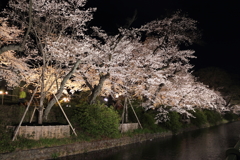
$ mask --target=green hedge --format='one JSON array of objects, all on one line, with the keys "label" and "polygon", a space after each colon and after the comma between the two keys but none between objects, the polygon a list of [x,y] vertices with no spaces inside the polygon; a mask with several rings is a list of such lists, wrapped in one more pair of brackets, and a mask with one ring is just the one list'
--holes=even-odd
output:
[{"label": "green hedge", "polygon": [[97,103],[99,104],[94,104],[90,105],[86,103],[80,105],[79,106],[78,104],[74,110],[74,115],[73,120],[75,124],[79,126],[84,133],[86,133],[95,138],[100,137],[110,137],[112,138],[120,136],[120,133],[118,129],[120,122],[120,117],[116,111],[111,107],[108,107],[103,104]]},{"label": "green hedge", "polygon": [[223,118],[229,121],[234,121],[238,119],[239,117],[239,116],[233,113],[229,112],[228,112],[224,114]]},{"label": "green hedge", "polygon": [[210,110],[204,109],[206,110],[203,110],[204,113],[207,117],[207,121],[210,123],[208,124],[215,125],[219,122],[222,121],[222,117],[220,113],[214,110]]},{"label": "green hedge", "polygon": [[175,135],[182,127],[182,123],[180,122],[180,118],[181,118],[180,114],[174,111],[170,112],[168,114],[170,120],[164,123],[164,126],[169,130],[171,130]]},{"label": "green hedge", "polygon": [[[151,110],[144,111],[146,110],[142,107],[140,107],[141,105],[141,101],[135,100],[131,101],[133,108],[132,110],[131,106],[128,107],[128,114],[129,122],[132,123],[138,123],[137,119],[138,118],[144,130],[149,133],[156,133],[163,132],[166,130],[158,124],[155,124],[156,120],[155,119],[157,113],[158,115],[158,111],[150,109]],[[118,113],[121,115],[122,115],[122,111]],[[133,111],[134,108],[134,112],[135,110],[136,116]],[[137,114],[137,118],[136,117]]]},{"label": "green hedge", "polygon": [[192,115],[196,118],[191,117],[190,119],[192,124],[200,128],[201,127],[208,122],[207,118],[207,114],[206,116],[203,111],[198,109],[195,109],[195,112],[191,111],[189,112],[193,114]]}]

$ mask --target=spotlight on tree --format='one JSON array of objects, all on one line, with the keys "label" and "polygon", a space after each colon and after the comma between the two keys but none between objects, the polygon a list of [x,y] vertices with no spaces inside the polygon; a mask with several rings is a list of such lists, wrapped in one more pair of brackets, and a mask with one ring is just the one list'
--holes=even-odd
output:
[{"label": "spotlight on tree", "polygon": [[71,100],[67,97],[64,97],[63,100],[65,102],[69,102]]},{"label": "spotlight on tree", "polygon": [[108,98],[104,98],[104,101],[108,102]]}]

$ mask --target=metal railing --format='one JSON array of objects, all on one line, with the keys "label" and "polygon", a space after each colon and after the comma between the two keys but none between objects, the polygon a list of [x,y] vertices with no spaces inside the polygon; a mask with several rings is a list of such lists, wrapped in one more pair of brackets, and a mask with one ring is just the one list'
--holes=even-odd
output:
[{"label": "metal railing", "polygon": [[229,148],[226,152],[226,160],[240,160],[240,139],[233,148]]}]

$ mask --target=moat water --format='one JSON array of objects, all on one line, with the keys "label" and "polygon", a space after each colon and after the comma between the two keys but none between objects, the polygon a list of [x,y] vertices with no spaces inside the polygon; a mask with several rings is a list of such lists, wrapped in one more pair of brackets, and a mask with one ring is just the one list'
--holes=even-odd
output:
[{"label": "moat water", "polygon": [[230,123],[208,128],[187,132],[177,135],[151,140],[146,141],[141,143],[131,144],[126,146],[109,149],[71,156],[58,159],[61,160],[225,160],[225,153],[227,149],[232,147],[236,144],[239,139],[240,131],[240,121],[236,122]]}]

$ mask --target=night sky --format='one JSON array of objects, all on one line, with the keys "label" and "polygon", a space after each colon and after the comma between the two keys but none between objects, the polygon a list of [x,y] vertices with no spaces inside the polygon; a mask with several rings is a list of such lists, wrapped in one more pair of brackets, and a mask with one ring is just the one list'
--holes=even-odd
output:
[{"label": "night sky", "polygon": [[[137,12],[137,18],[132,27],[138,27],[152,20],[161,19],[170,14],[178,10],[180,10],[191,18],[198,21],[198,27],[202,34],[202,38],[199,43],[192,46],[196,53],[197,59],[190,60],[192,64],[195,65],[194,69],[197,70],[204,67],[213,66],[222,68],[228,71],[240,74],[240,22],[240,0],[210,0],[206,1],[202,0],[164,0],[166,1],[158,0],[89,0],[86,6],[97,7],[98,9],[94,16],[94,19],[90,25],[95,25],[100,26],[107,31],[115,34],[117,27],[122,26],[126,23],[126,19],[132,16],[136,10]],[[7,0],[1,0],[0,8],[5,5],[2,3]]]},{"label": "night sky", "polygon": [[159,0],[90,0],[88,3],[89,6],[96,6],[98,9],[93,21],[92,25],[102,26],[102,28],[112,32],[116,31],[117,26],[123,26],[127,18],[134,14],[134,11],[137,10],[137,20],[133,23],[133,27],[138,27],[155,19],[161,19],[170,14],[178,10],[180,10],[191,18],[198,21],[198,27],[202,34],[202,38],[199,43],[192,46],[196,53],[197,59],[190,60],[192,64],[195,65],[194,70],[210,66],[219,67],[228,71],[231,72],[240,74],[240,23],[240,0],[215,0],[217,1],[210,0],[206,1],[200,0],[167,0],[163,1]]}]

